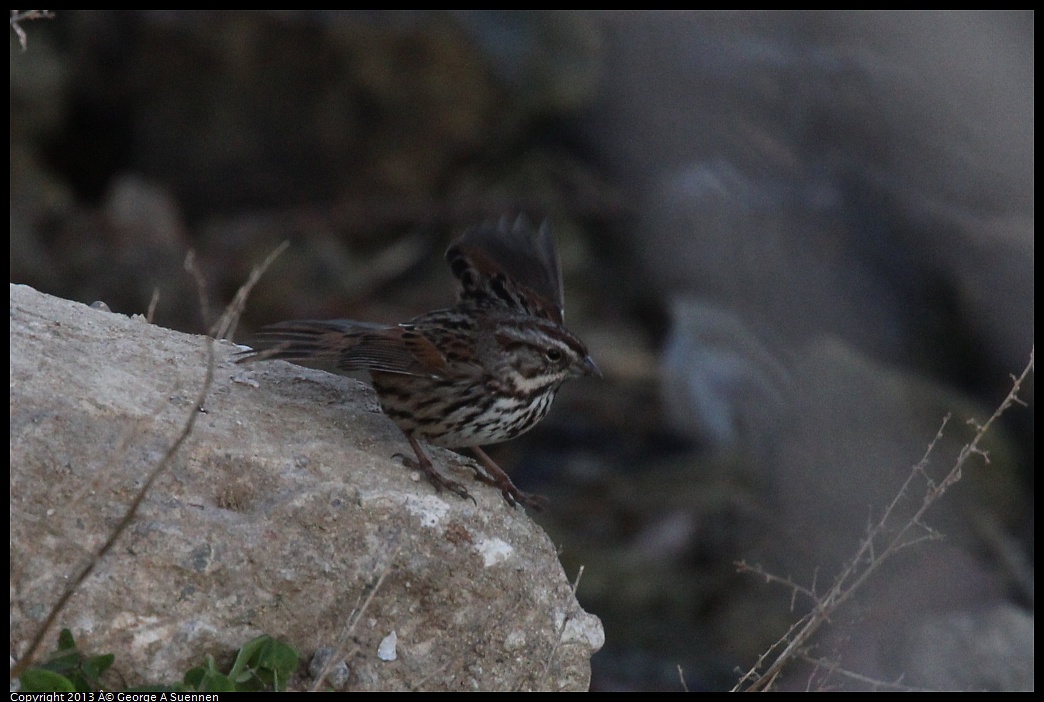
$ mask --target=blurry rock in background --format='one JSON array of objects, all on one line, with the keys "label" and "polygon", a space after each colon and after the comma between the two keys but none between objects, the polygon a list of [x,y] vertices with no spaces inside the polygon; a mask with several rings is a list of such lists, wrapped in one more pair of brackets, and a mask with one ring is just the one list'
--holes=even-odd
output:
[{"label": "blurry rock in background", "polygon": [[750,326],[734,312],[682,296],[671,302],[670,332],[664,348],[662,361],[661,390],[667,417],[675,431],[711,451],[734,451],[740,448],[752,448],[779,424],[792,394],[790,373]]},{"label": "blurry rock in background", "polygon": [[[554,217],[572,326],[588,343],[608,379],[564,389],[547,423],[495,452],[524,487],[550,495],[553,507],[539,520],[560,544],[569,574],[585,566],[578,597],[604,621],[608,644],[594,660],[595,689],[678,689],[678,664],[691,690],[727,688],[793,622],[789,592],[734,569],[741,559],[804,585],[828,583],[923,454],[947,412],[954,414],[930,468],[944,471],[968,435],[965,419],[986,417],[1026,362],[1033,342],[1034,119],[1032,12],[931,12],[75,11],[27,26],[28,52],[11,39],[11,280],[82,302],[104,301],[117,313],[144,313],[158,290],[157,323],[199,332],[266,254],[287,238],[292,245],[254,291],[242,329],[294,317],[350,317],[397,322],[452,300],[440,253],[459,228],[515,208]],[[974,466],[928,520],[948,537],[910,551],[824,633],[816,654],[867,676],[944,688],[1024,689],[1026,650],[1032,658],[1032,410],[1015,409],[991,437],[989,467]],[[206,278],[210,309],[204,310],[181,262],[190,248]],[[937,638],[950,665],[931,664]],[[837,678],[816,680],[824,687],[859,686]]]},{"label": "blurry rock in background", "polygon": [[[195,294],[183,299],[165,275],[126,286],[92,278],[90,271],[105,271],[125,281],[142,271],[133,260],[122,266],[109,235],[93,236],[95,214],[117,179],[144,182],[173,199],[187,227],[180,254],[195,248],[216,300],[228,300],[258,261],[285,239],[292,240],[289,267],[271,282],[284,288],[269,299],[279,309],[247,309],[261,323],[298,314],[337,316],[419,265],[436,271],[443,246],[459,228],[512,209],[531,208],[534,216],[562,212],[580,199],[604,208],[596,176],[577,159],[532,144],[534,131],[589,102],[595,84],[598,49],[592,25],[582,14],[316,11],[225,12],[69,11],[30,26],[31,52],[12,46],[12,278],[71,299],[105,299],[116,312],[145,312],[155,286],[161,288],[156,322],[186,330],[203,330]],[[149,242],[132,242],[141,251]]]},{"label": "blurry rock in background", "polygon": [[[698,527],[725,515],[701,497],[731,485],[731,504],[754,504],[771,536],[727,544],[731,554],[803,585],[827,585],[901,487],[949,412],[954,418],[933,455],[929,473],[937,481],[970,435],[965,419],[984,420],[1028,359],[1033,341],[1033,120],[1032,16],[1024,13],[621,12],[604,14],[607,81],[583,133],[634,207],[622,247],[634,258],[632,287],[671,309],[661,372],[667,423],[695,443],[688,470],[671,473],[672,497],[631,521],[655,524],[687,512],[687,545],[674,545],[675,553],[700,553],[710,535]],[[1025,607],[1033,599],[1021,568],[1011,568],[1004,553],[1032,551],[1025,488],[1032,452],[1032,414],[1017,412],[991,439],[991,465],[967,470],[957,490],[929,514],[930,524],[947,535],[946,545],[928,544],[873,580],[851,620],[823,638],[821,655],[871,679],[894,680],[908,674],[926,622],[950,612],[973,617],[1012,598]],[[691,561],[631,573],[655,584],[687,572],[690,589],[700,586]],[[1003,647],[993,658],[997,674],[977,678],[991,689],[1020,689],[1026,681],[1005,667]],[[896,510],[897,520],[917,508],[926,486],[921,480]],[[669,643],[645,642],[661,656],[699,656],[666,637]],[[594,606],[607,623],[606,658],[614,655],[614,619]],[[943,688],[965,685],[969,678],[937,676],[930,680]],[[868,683],[834,678],[816,684],[861,687]],[[707,610],[687,612],[690,621],[712,622]],[[689,683],[696,689],[709,680],[695,671]],[[792,678],[798,686],[809,679],[803,670]],[[734,627],[727,649],[741,641]],[[905,657],[891,655],[908,640]],[[725,595],[713,607],[729,609]]]}]

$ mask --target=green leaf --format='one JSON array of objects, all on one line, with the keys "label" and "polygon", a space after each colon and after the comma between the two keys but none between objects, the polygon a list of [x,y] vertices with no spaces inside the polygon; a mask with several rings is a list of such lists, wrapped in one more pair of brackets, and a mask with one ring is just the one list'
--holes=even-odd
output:
[{"label": "green leaf", "polygon": [[74,638],[68,628],[64,628],[59,632],[58,643],[58,650],[61,651],[76,648]]},{"label": "green leaf", "polygon": [[[255,667],[252,663],[258,653],[271,641],[271,637],[267,635],[261,635],[244,644],[240,649],[235,661],[229,674],[230,677],[238,681],[246,679],[253,674],[251,668]],[[242,677],[246,674],[247,678]]]},{"label": "green leaf", "polygon": [[57,652],[44,664],[40,667],[51,671],[64,673],[78,668],[81,653],[74,649],[70,650],[66,649],[67,652]]},{"label": "green leaf", "polygon": [[185,673],[183,680],[184,684],[193,690],[198,690],[201,683],[207,671],[202,667],[197,667],[191,669]]},{"label": "green leaf", "polygon": [[115,659],[115,654],[105,654],[91,657],[84,661],[83,666],[84,673],[95,679],[96,679],[106,672],[111,666]]},{"label": "green leaf", "polygon": [[23,672],[20,678],[21,682],[21,691],[26,692],[75,692],[74,684],[64,676],[52,671],[37,668],[33,668]]},{"label": "green leaf", "polygon": [[283,675],[288,676],[298,667],[299,655],[295,648],[279,640],[272,639],[270,644],[263,653],[258,665]]},{"label": "green leaf", "polygon": [[214,672],[207,672],[203,677],[198,687],[198,691],[203,692],[229,692],[236,691],[237,688],[230,678],[220,673]]}]

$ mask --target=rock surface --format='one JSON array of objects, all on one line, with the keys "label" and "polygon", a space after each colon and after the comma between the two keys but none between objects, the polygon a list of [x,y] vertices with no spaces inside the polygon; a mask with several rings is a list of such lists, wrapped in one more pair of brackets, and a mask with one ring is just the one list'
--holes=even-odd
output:
[{"label": "rock surface", "polygon": [[[217,343],[214,384],[200,410],[195,409],[209,359],[206,340],[11,285],[11,650],[19,657],[70,580],[100,547],[195,411],[201,411],[191,434],[146,496],[135,519],[71,599],[37,656],[53,649],[58,627],[69,627],[84,652],[116,654],[112,684],[172,683],[210,654],[226,667],[238,647],[262,632],[289,642],[307,659],[318,648],[347,640],[343,650],[351,673],[348,690],[587,690],[590,658],[604,640],[600,621],[579,608],[549,537],[521,510],[509,508],[495,491],[474,483],[475,502],[435,491],[392,456],[408,448],[395,426],[381,414],[371,390],[351,380],[278,362],[240,368],[231,362],[232,345]],[[433,449],[433,458],[442,470],[471,474],[449,452]],[[381,661],[377,648],[394,630],[397,640],[395,660]],[[373,598],[358,615],[383,574]]]}]

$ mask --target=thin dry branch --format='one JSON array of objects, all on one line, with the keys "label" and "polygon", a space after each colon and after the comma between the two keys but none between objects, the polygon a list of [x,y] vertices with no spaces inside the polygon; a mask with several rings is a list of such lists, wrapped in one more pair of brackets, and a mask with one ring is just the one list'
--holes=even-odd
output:
[{"label": "thin dry branch", "polygon": [[[73,595],[109,552],[134,519],[146,495],[156,481],[166,470],[184,443],[190,436],[213,383],[217,363],[214,337],[207,336],[205,340],[207,357],[206,371],[196,401],[192,406],[179,434],[150,473],[127,508],[124,515],[101,546],[69,581],[63,593],[55,603],[31,640],[25,652],[10,669],[10,679],[14,681],[35,659],[36,653],[46,635]],[[248,281],[240,290],[219,321],[226,325],[232,320],[238,318],[250,290],[267,267],[286,247],[286,243],[271,253],[262,265],[253,270]],[[190,254],[186,261],[186,269],[194,276],[201,295],[200,304],[205,310],[206,302],[202,277]]]},{"label": "thin dry branch", "polygon": [[244,309],[249,295],[261,277],[274,262],[289,246],[289,241],[284,241],[266,257],[262,263],[253,269],[247,280],[237,291],[232,301],[226,308],[224,313],[211,329],[211,335],[217,339],[227,338],[231,339]]},{"label": "thin dry branch", "polygon": [[[972,440],[963,447],[947,475],[938,484],[928,479],[928,487],[916,513],[894,532],[889,522],[900,503],[908,494],[912,483],[918,477],[927,479],[925,467],[950,417],[946,417],[922,458],[916,465],[878,522],[871,527],[855,553],[824,595],[816,598],[813,609],[797,621],[739,680],[732,691],[763,691],[772,686],[785,666],[795,658],[802,656],[809,641],[819,628],[828,621],[837,609],[859,591],[867,579],[898,552],[935,535],[931,530],[914,535],[913,530],[925,530],[924,516],[930,507],[954,484],[959,481],[964,468],[971,456],[980,455],[988,465],[989,457],[981,448],[982,441],[991,427],[1012,404],[1024,404],[1017,395],[1034,366],[1034,353],[1032,349],[1028,363],[1018,378],[1014,376],[1011,390],[986,422],[980,425],[968,420],[977,430]],[[796,588],[789,580],[770,575],[745,564],[739,564],[741,569],[757,573],[770,581],[787,583]],[[763,673],[759,672],[771,652],[784,647]],[[877,553],[878,545],[883,539],[884,549]],[[799,589],[806,594],[814,591]]]},{"label": "thin dry branch", "polygon": [[831,674],[837,674],[852,680],[870,685],[880,689],[909,692],[929,692],[934,690],[906,685],[900,681],[890,682],[878,680],[840,667],[836,662],[821,658],[814,658],[801,653],[799,657],[803,660],[814,665],[817,670],[825,669]]},{"label": "thin dry branch", "polygon": [[71,578],[62,595],[52,607],[48,615],[38,629],[25,652],[9,672],[12,680],[18,677],[33,661],[37,650],[47,633],[67,604],[69,600],[112,548],[133,520],[146,495],[155,482],[171,463],[173,458],[190,435],[212,385],[216,366],[216,356],[213,339],[206,337],[207,359],[206,373],[195,403],[191,408],[180,433],[151,472],[129,505],[123,517],[114,528],[105,542],[76,575]]},{"label": "thin dry branch", "polygon": [[[564,616],[558,632],[558,638],[547,659],[540,676],[545,679],[562,643],[564,636],[566,627],[571,619],[571,615]],[[572,602],[577,604],[576,595],[585,567],[581,565],[578,570],[577,575],[572,584]]]}]

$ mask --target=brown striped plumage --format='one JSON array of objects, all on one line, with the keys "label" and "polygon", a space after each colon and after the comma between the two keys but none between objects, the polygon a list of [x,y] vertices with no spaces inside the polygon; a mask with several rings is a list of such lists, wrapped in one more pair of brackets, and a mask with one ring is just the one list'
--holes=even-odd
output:
[{"label": "brown striped plumage", "polygon": [[454,307],[430,312],[398,325],[382,325],[346,320],[281,322],[261,329],[254,350],[245,354],[239,361],[278,359],[316,364],[338,371],[369,370],[377,396],[386,414],[403,430],[416,454],[417,461],[434,485],[468,497],[465,487],[435,471],[416,439],[451,448],[470,448],[485,466],[485,471],[475,470],[477,478],[500,489],[506,501],[539,508],[539,499],[517,489],[503,471],[478,447],[511,439],[529,430],[544,417],[564,380],[598,372],[583,343],[563,326],[561,275],[548,224],[534,231],[522,217],[512,224],[505,220],[471,230],[451,245],[445,256],[460,284],[458,303]]}]

